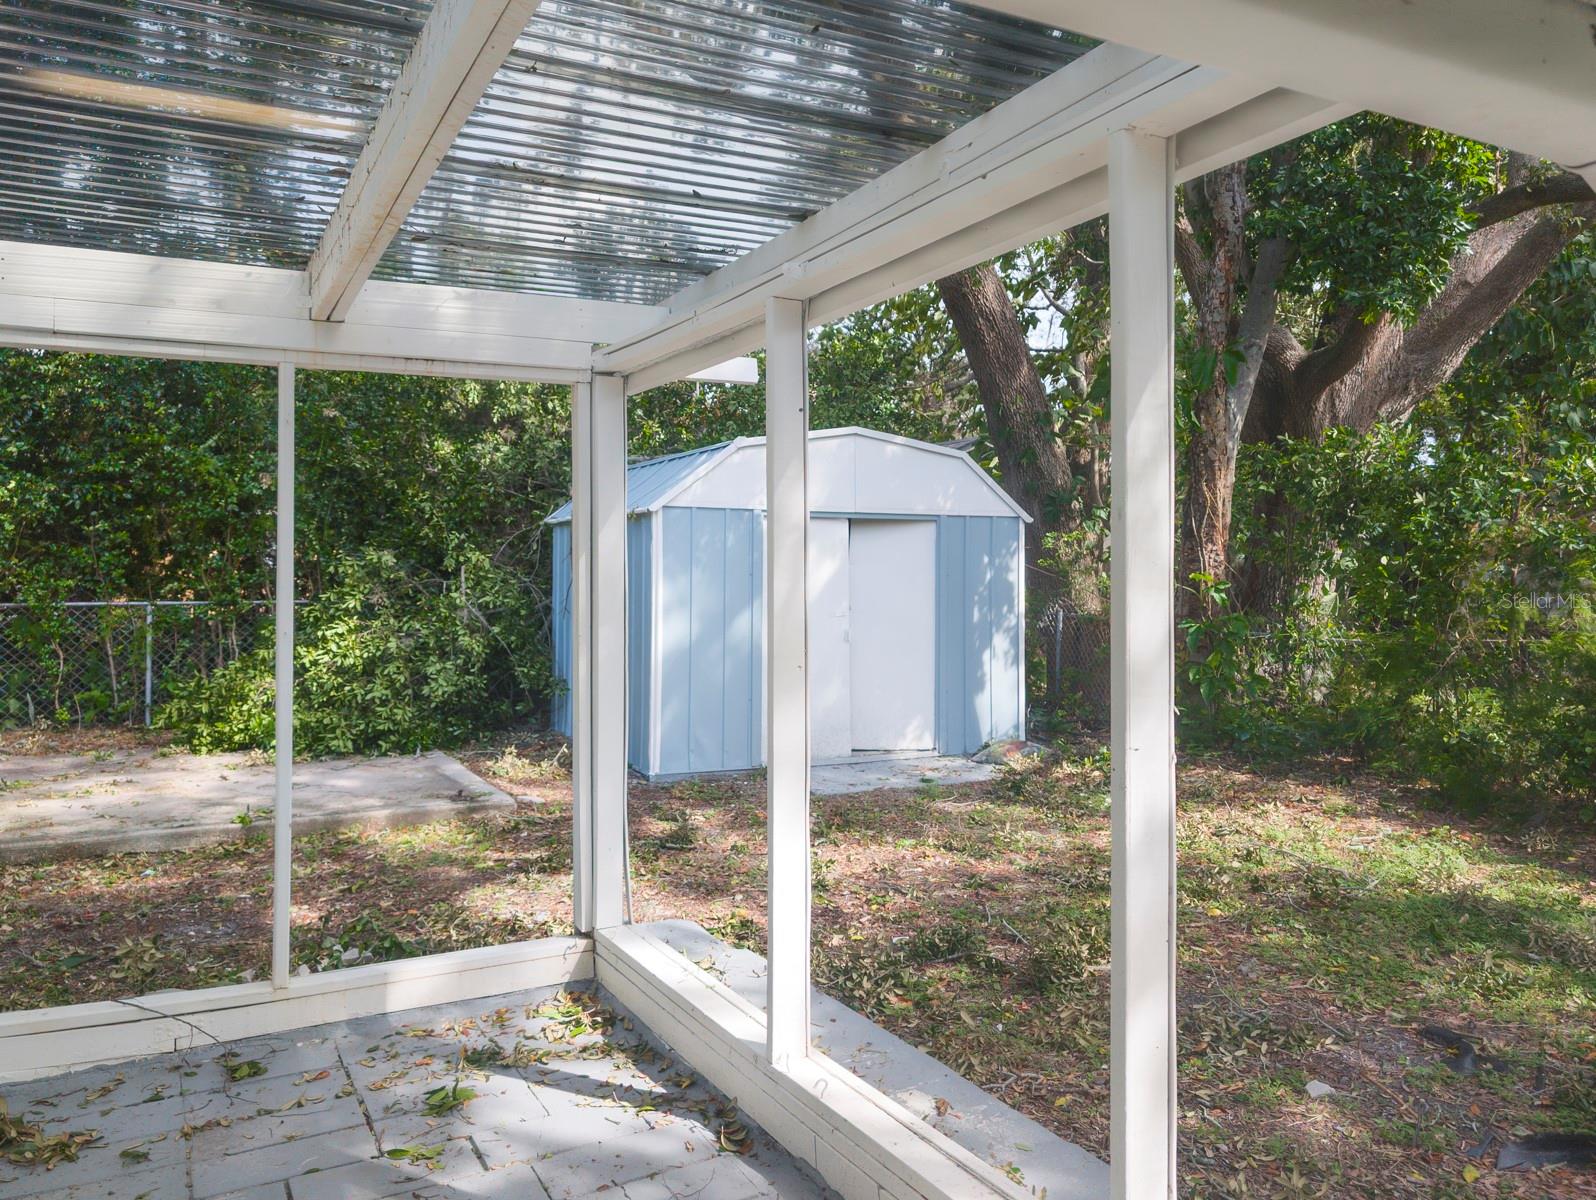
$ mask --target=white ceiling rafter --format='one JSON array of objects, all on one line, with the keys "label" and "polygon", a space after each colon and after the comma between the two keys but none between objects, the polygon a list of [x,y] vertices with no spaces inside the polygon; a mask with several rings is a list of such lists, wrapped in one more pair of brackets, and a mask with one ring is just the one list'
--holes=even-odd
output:
[{"label": "white ceiling rafter", "polygon": [[438,0],[397,78],[309,264],[311,318],[318,320],[344,320],[366,281],[538,7],[539,0]]},{"label": "white ceiling rafter", "polygon": [[653,321],[658,311],[648,306],[407,283],[373,281],[364,288],[343,322],[314,321],[308,317],[309,283],[305,272],[108,251],[0,241],[0,345],[254,363],[292,361],[304,367],[568,382],[588,377],[593,342]]}]

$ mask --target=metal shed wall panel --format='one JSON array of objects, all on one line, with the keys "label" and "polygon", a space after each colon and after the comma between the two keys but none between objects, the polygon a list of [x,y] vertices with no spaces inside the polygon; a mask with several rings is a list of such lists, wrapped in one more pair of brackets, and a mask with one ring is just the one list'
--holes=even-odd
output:
[{"label": "metal shed wall panel", "polygon": [[552,525],[552,623],[551,636],[554,674],[567,686],[551,700],[550,715],[551,727],[571,737],[573,730],[570,688],[572,676],[572,637],[573,633],[571,524]]},{"label": "metal shed wall panel", "polygon": [[652,537],[656,522],[650,517],[630,518],[628,525],[628,760],[634,768],[647,774],[653,771],[649,759],[650,735],[650,670],[652,659]]},{"label": "metal shed wall panel", "polygon": [[[628,762],[645,773],[652,769],[648,761],[650,674],[652,646],[652,520],[642,516],[628,521]],[[568,522],[552,525],[552,631],[553,667],[556,675],[567,687],[551,701],[550,726],[568,736],[573,732],[570,691],[573,639],[571,526]]]},{"label": "metal shed wall panel", "polygon": [[1018,518],[943,517],[938,520],[938,631],[937,635],[938,747],[942,753],[973,753],[989,742],[1022,738],[1024,733],[1023,621],[1020,561],[1022,530]]},{"label": "metal shed wall panel", "polygon": [[763,523],[761,513],[738,509],[666,508],[660,512],[661,569],[659,602],[655,610],[659,639],[659,757],[652,773],[665,774],[753,768],[762,758]]}]

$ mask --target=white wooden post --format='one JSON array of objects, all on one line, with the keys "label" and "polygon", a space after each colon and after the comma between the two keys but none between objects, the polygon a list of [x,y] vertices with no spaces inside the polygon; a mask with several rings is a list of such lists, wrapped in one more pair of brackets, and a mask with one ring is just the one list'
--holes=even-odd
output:
[{"label": "white wooden post", "polygon": [[593,632],[591,555],[592,501],[592,387],[590,381],[573,384],[571,399],[572,456],[571,586],[572,590],[572,623],[571,696],[573,807],[573,925],[578,932],[589,933],[593,930],[593,803],[592,654]]},{"label": "white wooden post", "polygon": [[626,408],[624,378],[602,374],[572,388],[573,491],[572,534],[573,636],[572,705],[574,806],[573,821],[573,901],[576,928],[583,933],[618,925],[628,919],[626,794],[627,680],[627,601]]},{"label": "white wooden post", "polygon": [[610,928],[629,920],[627,856],[627,689],[628,685],[627,606],[627,432],[625,380],[619,375],[595,375],[592,384],[592,439],[591,488],[593,662],[592,666],[593,890],[592,914],[594,929]]},{"label": "white wooden post", "polygon": [[286,988],[290,972],[292,864],[292,825],[294,640],[295,474],[295,366],[285,361],[278,366],[275,582],[274,590],[275,742],[274,754],[275,778],[273,841],[272,978],[274,988]]},{"label": "white wooden post", "polygon": [[809,798],[810,743],[807,662],[808,422],[805,305],[797,300],[771,299],[766,308],[766,408],[767,444],[766,595],[765,661],[767,742],[768,917],[767,1048],[771,1061],[779,1067],[808,1055],[810,1036],[810,924],[811,884]]},{"label": "white wooden post", "polygon": [[1111,1193],[1115,1200],[1172,1200],[1176,1193],[1174,649],[1174,543],[1173,206],[1172,141],[1125,128],[1110,135],[1109,153],[1112,410],[1111,584],[1112,782]]}]

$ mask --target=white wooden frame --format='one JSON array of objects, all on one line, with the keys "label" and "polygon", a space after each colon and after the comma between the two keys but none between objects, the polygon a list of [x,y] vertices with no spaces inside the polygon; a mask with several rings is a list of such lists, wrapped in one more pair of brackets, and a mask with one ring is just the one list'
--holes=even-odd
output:
[{"label": "white wooden frame", "polygon": [[1012,0],[978,0],[981,6],[1222,68],[1242,70],[1257,78],[1545,158],[1582,173],[1596,185],[1596,57],[1591,6],[1583,0],[1408,0],[1396,4],[1373,0]]},{"label": "white wooden frame", "polygon": [[584,381],[590,372],[593,343],[645,326],[655,312],[652,307],[406,283],[368,282],[342,323],[311,321],[308,274],[299,271],[0,241],[0,345],[275,365],[286,360],[306,369],[335,369],[564,382]]},{"label": "white wooden frame", "polygon": [[628,673],[628,514],[626,500],[627,428],[624,380],[614,375],[595,375],[591,388],[591,535],[593,648],[592,679],[592,833],[593,847],[590,912],[593,929],[611,928],[629,919],[627,799]]},{"label": "white wooden frame", "polygon": [[290,363],[281,363],[277,372],[277,435],[275,580],[273,596],[274,634],[274,771],[271,982],[275,989],[287,988],[291,970],[292,804],[294,736],[295,538],[295,367]]},{"label": "white wooden frame", "polygon": [[293,977],[279,989],[270,980],[198,990],[168,991],[135,998],[0,1014],[0,1085],[95,1064],[211,1045],[214,1041],[256,1036],[359,1017],[591,979],[595,970],[590,940],[563,937],[452,952]]},{"label": "white wooden frame", "polygon": [[810,843],[810,722],[808,668],[808,414],[806,307],[802,301],[775,297],[766,303],[766,467],[765,640],[768,903],[767,1057],[778,1070],[789,1070],[810,1053],[810,914],[812,889]]},{"label": "white wooden frame", "polygon": [[573,902],[575,927],[583,933],[619,925],[629,918],[627,810],[627,598],[626,401],[624,382],[619,377],[598,375],[572,389],[572,419],[573,771]]},{"label": "white wooden frame", "polygon": [[1174,593],[1174,189],[1173,148],[1169,139],[1132,128],[1117,131],[1110,140],[1111,436],[1111,749],[1112,771],[1110,1156],[1113,1196],[1140,1200],[1176,1196]]},{"label": "white wooden frame", "polygon": [[768,1024],[764,1013],[644,928],[622,927],[595,934],[595,969],[598,982],[680,1053],[717,1088],[729,1096],[792,1154],[811,1165],[846,1200],[1036,1200],[1031,1189],[1013,1184],[1002,1172],[933,1128],[898,1102],[821,1055],[803,1055],[773,1064],[767,1051]]},{"label": "white wooden frame", "polygon": [[592,535],[592,385],[590,377],[571,388],[572,473],[571,568],[572,650],[570,681],[573,808],[572,821],[573,927],[582,933],[594,929],[593,905],[595,786],[593,767],[593,679],[594,651]]}]

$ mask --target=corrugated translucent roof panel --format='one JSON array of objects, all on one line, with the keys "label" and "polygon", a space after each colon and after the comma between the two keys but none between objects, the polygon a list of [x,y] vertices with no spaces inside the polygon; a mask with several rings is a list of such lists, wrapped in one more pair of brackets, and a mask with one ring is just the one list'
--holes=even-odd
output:
[{"label": "corrugated translucent roof panel", "polygon": [[[630,514],[649,510],[656,501],[712,458],[724,451],[731,443],[723,442],[689,451],[633,463],[627,468],[627,509]],[[544,520],[546,524],[560,523],[571,520],[571,502],[567,501]]]},{"label": "corrugated translucent roof panel", "polygon": [[0,7],[0,238],[300,268],[307,262],[391,85],[430,8],[432,0],[6,0]]},{"label": "corrugated translucent roof panel", "polygon": [[654,303],[802,220],[1080,55],[1091,44],[1078,37],[946,0],[545,0],[377,269],[378,277]]}]

